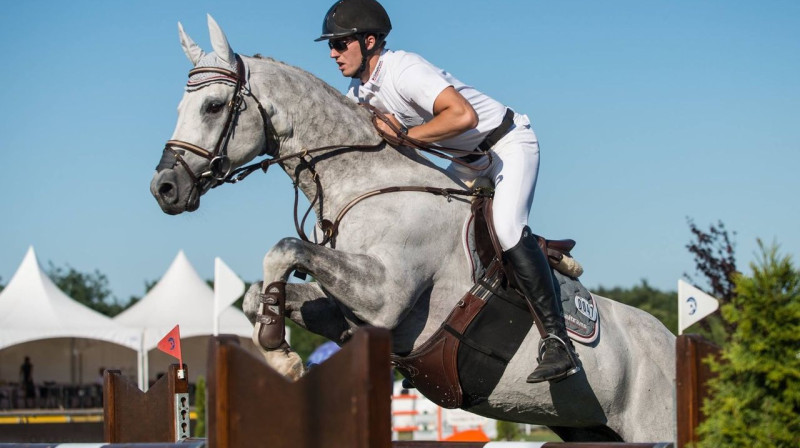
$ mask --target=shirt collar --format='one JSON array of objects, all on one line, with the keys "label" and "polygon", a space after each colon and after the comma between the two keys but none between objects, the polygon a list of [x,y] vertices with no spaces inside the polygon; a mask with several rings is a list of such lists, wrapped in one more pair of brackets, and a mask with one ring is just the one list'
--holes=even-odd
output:
[{"label": "shirt collar", "polygon": [[386,72],[385,67],[386,62],[384,56],[391,50],[383,49],[376,66],[367,82],[360,87],[368,91],[374,91],[379,90],[382,83],[385,77]]}]

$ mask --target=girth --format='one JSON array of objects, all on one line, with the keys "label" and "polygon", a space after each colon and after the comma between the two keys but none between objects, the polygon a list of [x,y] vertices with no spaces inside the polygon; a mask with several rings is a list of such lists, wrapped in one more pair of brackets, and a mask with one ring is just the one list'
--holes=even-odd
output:
[{"label": "girth", "polygon": [[[463,401],[463,394],[459,378],[457,354],[462,340],[461,336],[486,303],[490,290],[480,284],[476,284],[457,304],[437,331],[419,347],[406,356],[392,355],[392,364],[425,396],[441,406],[449,409],[461,407]],[[494,281],[499,285],[499,280]]]}]

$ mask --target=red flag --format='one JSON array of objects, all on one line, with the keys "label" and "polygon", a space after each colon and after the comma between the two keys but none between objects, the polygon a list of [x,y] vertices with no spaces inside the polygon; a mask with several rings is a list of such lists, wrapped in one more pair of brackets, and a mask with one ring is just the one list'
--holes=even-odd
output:
[{"label": "red flag", "polygon": [[184,368],[183,367],[180,343],[180,336],[179,325],[176,325],[157,345],[158,349],[178,359],[180,363],[180,369]]}]

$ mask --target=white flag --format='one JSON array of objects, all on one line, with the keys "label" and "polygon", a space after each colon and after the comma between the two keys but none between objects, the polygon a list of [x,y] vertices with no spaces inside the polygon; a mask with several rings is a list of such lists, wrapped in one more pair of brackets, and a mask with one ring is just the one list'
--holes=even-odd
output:
[{"label": "white flag", "polygon": [[238,275],[232,270],[217,256],[215,262],[214,301],[214,335],[219,335],[219,316],[224,310],[238,299],[244,293],[245,285]]},{"label": "white flag", "polygon": [[678,290],[679,334],[682,334],[685,329],[717,310],[719,306],[718,300],[683,280],[678,280]]}]

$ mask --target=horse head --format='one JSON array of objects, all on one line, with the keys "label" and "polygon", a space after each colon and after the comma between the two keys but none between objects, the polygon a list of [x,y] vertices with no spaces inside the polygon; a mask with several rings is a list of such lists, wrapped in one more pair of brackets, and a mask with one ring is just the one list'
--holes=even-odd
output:
[{"label": "horse head", "polygon": [[178,23],[181,46],[194,67],[190,72],[184,95],[178,107],[178,120],[171,139],[167,143],[151,183],[150,189],[163,211],[172,215],[198,209],[201,195],[225,181],[234,169],[275,148],[274,131],[271,127],[269,115],[250,90],[248,67],[241,57],[233,51],[225,35],[213,18],[209,14],[208,25],[213,52],[205,53],[184,31],[182,25]]}]

